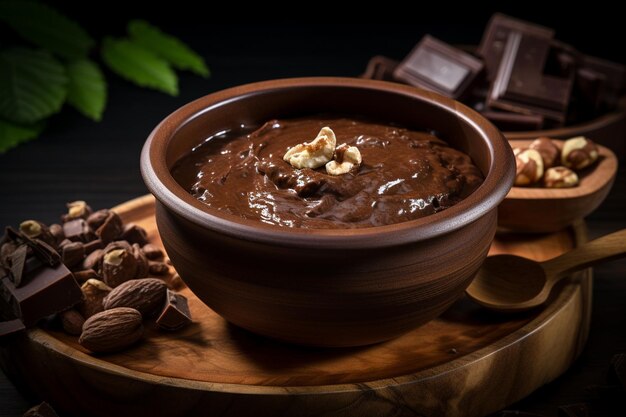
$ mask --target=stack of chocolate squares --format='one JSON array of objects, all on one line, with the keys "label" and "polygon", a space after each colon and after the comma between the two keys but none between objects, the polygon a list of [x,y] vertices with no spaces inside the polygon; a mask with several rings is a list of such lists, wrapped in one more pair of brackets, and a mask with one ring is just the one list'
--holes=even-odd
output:
[{"label": "stack of chocolate squares", "polygon": [[406,58],[400,62],[381,56],[371,58],[363,77],[367,78],[399,82],[427,89],[464,102],[481,112],[497,126],[504,130],[533,130],[558,127],[590,119],[613,109],[617,106],[620,95],[626,91],[626,66],[582,54],[572,47],[553,38],[555,30],[496,13],[490,20],[479,46],[474,52],[447,44],[428,35],[421,40]]}]

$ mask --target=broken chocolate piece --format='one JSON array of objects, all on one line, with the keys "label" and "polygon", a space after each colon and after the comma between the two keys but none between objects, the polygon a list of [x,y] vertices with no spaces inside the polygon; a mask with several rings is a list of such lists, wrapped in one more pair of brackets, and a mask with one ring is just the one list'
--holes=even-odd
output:
[{"label": "broken chocolate piece", "polygon": [[123,231],[123,226],[122,221],[118,214],[112,211],[109,211],[106,218],[102,224],[95,232],[102,242],[107,243],[118,239],[121,235]]},{"label": "broken chocolate piece", "polygon": [[85,220],[81,218],[77,219],[71,220],[63,224],[63,231],[66,239],[73,241],[89,242],[95,238],[93,232]]},{"label": "broken chocolate piece", "polygon": [[136,243],[142,246],[148,243],[147,234],[145,229],[135,224],[127,224],[124,228],[121,238],[123,240],[125,240],[132,244]]},{"label": "broken chocolate piece", "polygon": [[2,300],[7,306],[12,317],[21,319],[26,327],[32,326],[39,320],[50,315],[64,310],[73,306],[82,300],[82,293],[71,272],[64,264],[58,263],[55,267],[43,266],[27,274],[19,288],[7,275],[0,280],[0,295]]},{"label": "broken chocolate piece", "polygon": [[465,52],[432,37],[427,34],[413,50],[398,66],[394,72],[394,78],[409,84],[436,92],[455,99],[467,94],[470,88],[478,78],[484,67],[480,60]]},{"label": "broken chocolate piece", "polygon": [[500,13],[497,13],[492,16],[484,33],[480,44],[477,50],[477,54],[483,58],[487,73],[487,77],[491,82],[495,79],[505,47],[510,33],[515,31],[520,33],[548,39],[552,39],[554,35],[554,30],[549,28],[516,19]]},{"label": "broken chocolate piece", "polygon": [[523,114],[501,111],[483,111],[482,114],[501,130],[508,131],[525,131],[538,130],[542,128],[544,121],[543,116],[535,114]]},{"label": "broken chocolate piece", "polygon": [[188,302],[186,297],[180,294],[174,292],[168,289],[166,295],[166,299],[164,307],[156,322],[159,327],[165,330],[171,330],[169,331],[177,330],[191,323],[191,314],[188,306]]},{"label": "broken chocolate piece", "polygon": [[506,43],[499,68],[488,97],[487,104],[491,107],[526,114],[539,114],[561,123],[565,122],[565,116],[573,84],[573,77],[563,78],[543,73],[550,46],[550,38],[525,35],[519,32],[511,32]]},{"label": "broken chocolate piece", "polygon": [[373,56],[369,61],[366,68],[365,72],[361,76],[361,78],[371,79],[375,80],[392,81],[394,80],[393,73],[398,66],[399,62],[391,59],[384,56]]},{"label": "broken chocolate piece", "polygon": [[48,403],[44,402],[36,406],[31,408],[24,413],[22,417],[58,417],[57,413],[54,410]]},{"label": "broken chocolate piece", "polygon": [[24,325],[20,319],[14,319],[6,321],[0,321],[0,337],[7,336],[18,332],[25,329]]}]

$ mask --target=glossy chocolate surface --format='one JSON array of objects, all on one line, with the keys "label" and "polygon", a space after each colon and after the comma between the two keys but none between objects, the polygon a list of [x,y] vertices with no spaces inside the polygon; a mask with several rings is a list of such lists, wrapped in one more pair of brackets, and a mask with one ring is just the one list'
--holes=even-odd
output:
[{"label": "glossy chocolate surface", "polygon": [[[483,176],[467,155],[450,147],[443,141],[432,134],[363,120],[344,118],[316,117],[270,121],[251,133],[232,138],[213,137],[180,160],[173,170],[174,177],[197,198],[209,206],[242,217],[280,226],[314,228],[348,228],[386,225],[416,219],[446,209],[467,196],[483,182]],[[311,141],[323,126],[329,126],[337,135],[337,145],[345,143],[360,150],[364,162],[359,167],[344,175],[329,175],[323,166],[317,169],[296,169],[282,159],[289,148],[300,143]]]}]

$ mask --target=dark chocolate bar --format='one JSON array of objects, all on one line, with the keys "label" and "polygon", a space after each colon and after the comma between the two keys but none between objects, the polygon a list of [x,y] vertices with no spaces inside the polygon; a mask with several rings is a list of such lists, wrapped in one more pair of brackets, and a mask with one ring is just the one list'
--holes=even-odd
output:
[{"label": "dark chocolate bar", "polygon": [[392,81],[394,80],[393,73],[397,66],[398,66],[399,62],[390,58],[383,56],[373,56],[368,62],[365,72],[361,76],[361,78],[371,79],[375,80]]},{"label": "dark chocolate bar", "polygon": [[509,35],[501,60],[497,75],[489,93],[487,103],[489,107],[525,114],[538,114],[561,123],[565,122],[565,115],[569,101],[573,84],[573,76],[565,78],[544,74],[543,72],[550,48],[550,39],[543,37],[538,37],[513,31]]},{"label": "dark chocolate bar", "polygon": [[412,85],[434,91],[449,97],[456,99],[465,95],[483,70],[483,63],[478,59],[463,51],[427,35],[423,38],[408,56],[398,65],[393,74],[395,79]]},{"label": "dark chocolate bar", "polygon": [[186,297],[180,294],[174,292],[168,289],[167,291],[165,304],[163,309],[156,322],[159,327],[166,330],[177,330],[191,323],[191,315]]},{"label": "dark chocolate bar", "polygon": [[492,16],[484,33],[476,54],[483,58],[486,69],[487,77],[489,81],[493,81],[497,74],[502,55],[510,33],[515,31],[523,34],[550,39],[554,38],[554,30],[552,29],[513,18],[503,14],[497,13]]},{"label": "dark chocolate bar", "polygon": [[82,300],[82,291],[74,279],[70,270],[61,263],[53,267],[44,265],[28,274],[18,288],[9,276],[3,277],[0,281],[0,288],[1,302],[5,304],[12,318],[20,318],[26,327],[33,326],[38,320],[71,307]]},{"label": "dark chocolate bar", "polygon": [[13,319],[6,321],[0,321],[0,337],[9,335],[20,331],[25,329],[23,322],[19,319]]},{"label": "dark chocolate bar", "polygon": [[501,130],[508,131],[527,131],[538,130],[543,127],[544,120],[543,116],[536,114],[524,114],[500,111],[491,111],[487,110],[482,112],[483,116],[490,120],[493,124]]}]

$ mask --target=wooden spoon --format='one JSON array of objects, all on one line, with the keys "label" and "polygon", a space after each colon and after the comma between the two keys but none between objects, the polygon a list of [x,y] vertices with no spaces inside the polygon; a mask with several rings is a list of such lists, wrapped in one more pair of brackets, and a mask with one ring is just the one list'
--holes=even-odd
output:
[{"label": "wooden spoon", "polygon": [[487,258],[475,278],[466,291],[467,295],[473,300],[486,307],[497,311],[510,312],[524,311],[543,304],[547,299],[554,285],[574,272],[597,264],[606,261],[626,256],[626,228],[586,243],[572,250],[550,260],[539,262],[513,255],[496,255]]}]

